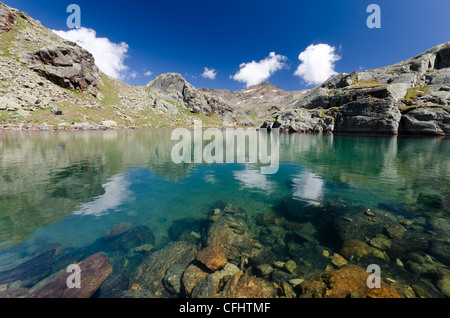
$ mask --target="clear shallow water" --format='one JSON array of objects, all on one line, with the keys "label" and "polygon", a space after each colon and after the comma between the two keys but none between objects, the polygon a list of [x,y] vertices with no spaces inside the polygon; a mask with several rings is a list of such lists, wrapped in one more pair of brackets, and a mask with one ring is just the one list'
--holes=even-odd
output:
[{"label": "clear shallow water", "polygon": [[186,219],[204,220],[214,203],[222,202],[241,207],[248,213],[250,226],[258,227],[254,221],[260,214],[271,211],[283,212],[281,203],[287,200],[308,206],[340,205],[346,207],[362,205],[368,208],[392,207],[391,212],[407,209],[427,218],[450,218],[450,139],[428,138],[337,136],[286,134],[280,135],[280,169],[276,175],[261,175],[258,166],[241,164],[173,164],[171,158],[171,151],[176,142],[170,140],[171,130],[140,130],[134,131],[71,132],[47,133],[0,133],[0,271],[8,269],[34,255],[35,250],[50,243],[55,243],[66,249],[74,249],[91,244],[115,224],[128,221],[134,226],[147,225],[155,235],[157,248],[162,247],[171,241],[169,231],[174,221]]}]

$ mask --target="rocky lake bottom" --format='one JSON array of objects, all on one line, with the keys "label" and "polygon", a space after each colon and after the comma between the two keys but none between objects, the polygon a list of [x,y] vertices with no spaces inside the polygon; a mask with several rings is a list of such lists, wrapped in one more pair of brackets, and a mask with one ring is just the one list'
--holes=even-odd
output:
[{"label": "rocky lake bottom", "polygon": [[[284,134],[280,136],[280,169],[276,175],[262,175],[257,164],[173,164],[170,153],[174,143],[170,139],[170,130],[143,130],[139,131],[120,131],[45,133],[1,133],[0,141],[0,297],[189,298],[278,298],[443,298],[450,296],[450,139],[432,138]],[[81,285],[90,287],[66,290],[67,267],[77,263],[81,268]],[[381,288],[367,288],[368,265],[380,266]]]}]

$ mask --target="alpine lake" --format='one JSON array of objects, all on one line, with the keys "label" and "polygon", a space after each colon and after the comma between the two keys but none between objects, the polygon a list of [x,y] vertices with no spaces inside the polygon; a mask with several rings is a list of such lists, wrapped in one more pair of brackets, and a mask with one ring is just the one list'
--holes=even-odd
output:
[{"label": "alpine lake", "polygon": [[[205,244],[211,214],[218,209],[236,209],[244,215],[248,233],[261,249],[270,251],[271,258],[266,259],[267,265],[292,260],[297,265],[290,278],[306,279],[322,272],[334,264],[330,260],[336,254],[343,256],[347,262],[365,268],[371,264],[379,264],[383,281],[404,287],[404,296],[442,298],[449,290],[441,281],[450,274],[450,138],[431,137],[280,134],[280,162],[277,174],[261,175],[260,165],[231,163],[215,164],[174,163],[170,156],[176,141],[171,140],[171,129],[150,130],[118,130],[71,132],[0,132],[0,285],[32,289],[36,284],[95,253],[105,253],[109,257],[114,272],[95,297],[118,297],[140,282],[131,280],[137,268],[155,253],[180,240],[201,246]],[[247,262],[233,262],[242,269],[262,265],[253,263],[250,256],[239,256]],[[346,243],[358,241],[363,253],[343,251]],[[33,260],[51,251],[51,263],[34,264]],[[182,297],[186,295],[163,292],[159,297]],[[254,275],[270,280],[270,276],[254,269]],[[47,268],[33,276],[34,266]],[[139,234],[120,241],[126,234],[131,232]]]}]

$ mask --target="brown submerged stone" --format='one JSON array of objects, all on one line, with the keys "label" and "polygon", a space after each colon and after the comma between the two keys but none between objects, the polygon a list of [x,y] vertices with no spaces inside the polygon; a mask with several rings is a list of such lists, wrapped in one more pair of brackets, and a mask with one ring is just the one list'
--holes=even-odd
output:
[{"label": "brown submerged stone", "polygon": [[31,294],[29,298],[89,298],[97,291],[112,272],[113,270],[108,257],[103,254],[95,254],[78,264],[81,270],[80,274],[81,288],[76,288],[70,289],[67,285],[67,280],[72,273],[63,272],[45,285]]},{"label": "brown submerged stone", "polygon": [[222,248],[215,246],[210,246],[203,249],[198,253],[196,259],[212,271],[215,271],[223,268],[228,262],[227,258]]},{"label": "brown submerged stone", "polygon": [[402,298],[398,291],[391,286],[381,281],[381,288],[375,288],[371,289],[367,287],[367,280],[370,274],[360,267],[353,265],[346,265],[345,267],[331,272],[326,272],[310,278],[308,279],[300,285],[300,289],[301,293],[300,298],[345,298],[349,297],[370,298]]}]

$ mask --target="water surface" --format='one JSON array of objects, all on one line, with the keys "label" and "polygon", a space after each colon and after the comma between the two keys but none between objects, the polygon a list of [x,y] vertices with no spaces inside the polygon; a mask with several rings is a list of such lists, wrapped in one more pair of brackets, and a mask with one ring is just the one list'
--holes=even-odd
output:
[{"label": "water surface", "polygon": [[262,175],[258,166],[247,164],[174,164],[171,159],[171,151],[176,142],[171,141],[171,130],[120,131],[35,133],[0,133],[0,271],[8,269],[33,255],[36,249],[50,243],[55,243],[67,249],[74,249],[91,244],[115,224],[129,221],[133,226],[146,225],[154,232],[156,249],[162,247],[172,240],[169,231],[174,221],[188,219],[205,219],[210,208],[217,202],[224,202],[243,208],[249,216],[249,223],[257,227],[254,221],[260,214],[280,209],[281,202],[297,202],[306,209],[328,205],[361,206],[372,209],[391,207],[392,214],[404,208],[428,219],[448,219],[450,215],[450,139],[432,138],[282,134],[280,138],[280,169],[276,175]]}]

